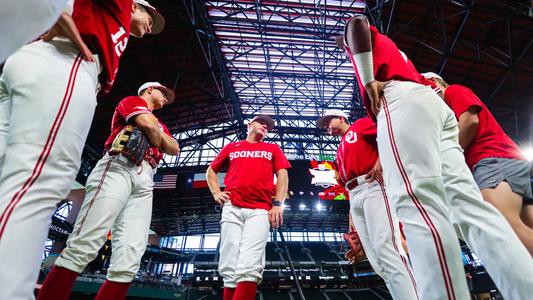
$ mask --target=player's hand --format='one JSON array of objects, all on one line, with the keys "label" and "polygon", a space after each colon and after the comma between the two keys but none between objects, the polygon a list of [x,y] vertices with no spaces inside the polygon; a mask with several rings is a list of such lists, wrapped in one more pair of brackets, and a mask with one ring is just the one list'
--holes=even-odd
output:
[{"label": "player's hand", "polygon": [[272,228],[277,228],[283,224],[283,207],[281,206],[273,206],[270,210],[268,214],[270,223]]},{"label": "player's hand", "polygon": [[83,59],[94,63],[95,59],[92,53],[82,39],[80,34],[70,14],[66,12],[63,12],[58,20],[52,28],[46,33],[41,37],[45,41],[49,41],[58,36],[65,37],[71,40],[76,46],[83,55]]},{"label": "player's hand", "polygon": [[379,180],[377,181],[383,182],[383,178],[382,176],[383,170],[379,159],[378,159],[375,164],[371,171],[366,174],[368,175],[364,176],[368,183],[372,182],[375,180]]},{"label": "player's hand", "polygon": [[224,191],[216,193],[213,194],[213,195],[215,202],[222,206],[226,202],[230,201],[230,192]]},{"label": "player's hand", "polygon": [[390,81],[383,82],[375,80],[369,82],[365,85],[365,89],[370,98],[371,102],[371,109],[374,114],[377,115],[380,110],[383,93],[383,91],[385,87]]}]

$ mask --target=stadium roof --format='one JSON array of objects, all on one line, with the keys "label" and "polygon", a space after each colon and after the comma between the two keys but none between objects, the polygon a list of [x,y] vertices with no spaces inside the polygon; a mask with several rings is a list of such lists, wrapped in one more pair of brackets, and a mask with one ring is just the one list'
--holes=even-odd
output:
[{"label": "stadium roof", "polygon": [[[158,81],[173,88],[178,96],[174,103],[157,114],[180,141],[183,153],[178,157],[166,157],[161,169],[190,166],[207,165],[224,144],[243,138],[246,132],[246,124],[256,113],[267,113],[275,116],[277,128],[270,136],[292,158],[307,158],[334,153],[336,141],[315,128],[314,121],[324,108],[339,108],[348,112],[354,120],[362,115],[358,92],[354,87],[351,67],[340,51],[336,49],[333,37],[341,32],[347,17],[364,12],[381,31],[388,34],[411,59],[420,71],[440,72],[448,82],[464,84],[472,88],[489,107],[508,134],[518,142],[531,143],[532,130],[533,62],[531,46],[533,42],[533,21],[528,15],[529,1],[469,0],[335,1],[331,0],[211,1],[175,1],[153,0],[153,4],[166,16],[167,26],[160,35],[131,40],[123,58],[116,85],[110,95],[101,98],[84,154],[84,171],[88,171],[101,154],[114,107],[122,97],[133,94],[144,81]],[[211,199],[206,195],[179,195],[171,193],[155,193],[154,224],[160,233],[175,234],[186,232],[186,226],[178,226],[177,218],[184,215],[193,224],[202,224],[198,230],[217,228],[218,224]],[[316,223],[313,218],[300,218],[293,226],[338,226],[335,213],[331,222]]]}]

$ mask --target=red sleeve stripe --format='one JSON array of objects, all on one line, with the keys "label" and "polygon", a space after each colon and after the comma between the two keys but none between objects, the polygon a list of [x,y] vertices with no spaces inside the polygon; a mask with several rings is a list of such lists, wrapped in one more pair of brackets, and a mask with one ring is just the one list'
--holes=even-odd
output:
[{"label": "red sleeve stripe", "polygon": [[129,123],[130,118],[137,115],[145,113],[151,114],[152,113],[148,110],[138,110],[140,111],[136,111],[131,113],[126,116],[126,121],[128,121]]}]

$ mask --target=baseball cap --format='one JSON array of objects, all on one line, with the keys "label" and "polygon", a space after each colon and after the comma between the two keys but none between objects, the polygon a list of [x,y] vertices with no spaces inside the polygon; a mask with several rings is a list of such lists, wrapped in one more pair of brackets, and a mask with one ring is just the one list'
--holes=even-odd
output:
[{"label": "baseball cap", "polygon": [[425,77],[427,79],[436,78],[444,81],[442,77],[439,75],[433,72],[424,72],[426,73],[421,73],[421,75]]},{"label": "baseball cap", "polygon": [[325,128],[326,125],[329,120],[335,117],[344,117],[347,121],[348,117],[346,113],[341,110],[337,109],[328,109],[323,112],[322,117],[319,118],[316,123],[319,128]]},{"label": "baseball cap", "polygon": [[146,8],[149,13],[152,17],[153,21],[151,30],[150,34],[158,34],[162,31],[165,26],[165,20],[161,13],[158,12],[155,7],[154,7],[145,0],[134,0],[134,2],[141,5],[145,8]]},{"label": "baseball cap", "polygon": [[252,119],[250,123],[255,122],[253,121],[264,122],[267,126],[268,131],[272,130],[273,129],[275,125],[273,120],[270,116],[266,115],[258,115]]},{"label": "baseball cap", "polygon": [[168,104],[172,103],[175,99],[175,94],[173,90],[168,88],[164,86],[158,82],[147,82],[145,83],[139,87],[138,91],[138,95],[140,96],[142,92],[148,88],[152,87],[163,91],[166,95],[167,100],[167,104]]}]

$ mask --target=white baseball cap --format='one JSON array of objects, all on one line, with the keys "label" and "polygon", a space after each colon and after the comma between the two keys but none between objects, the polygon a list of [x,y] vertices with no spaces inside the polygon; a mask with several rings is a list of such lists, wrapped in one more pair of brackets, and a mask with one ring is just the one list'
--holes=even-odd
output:
[{"label": "white baseball cap", "polygon": [[158,12],[157,9],[150,4],[145,0],[134,0],[134,2],[141,5],[145,8],[146,8],[149,13],[152,17],[153,21],[151,30],[150,34],[158,34],[162,31],[165,26],[165,20],[161,13]]},{"label": "white baseball cap", "polygon": [[426,73],[421,73],[421,75],[425,77],[427,79],[436,78],[441,80],[444,81],[442,77],[439,75],[433,72],[424,72]]},{"label": "white baseball cap", "polygon": [[344,112],[342,110],[336,109],[328,109],[323,112],[322,117],[319,118],[316,123],[319,128],[325,128],[326,125],[329,120],[335,117],[342,117],[348,120],[348,115]]},{"label": "white baseball cap", "polygon": [[147,82],[145,83],[139,87],[138,92],[139,97],[145,89],[152,87],[161,90],[166,94],[167,101],[167,105],[168,104],[172,103],[175,99],[175,94],[173,90],[164,86],[158,82]]}]

